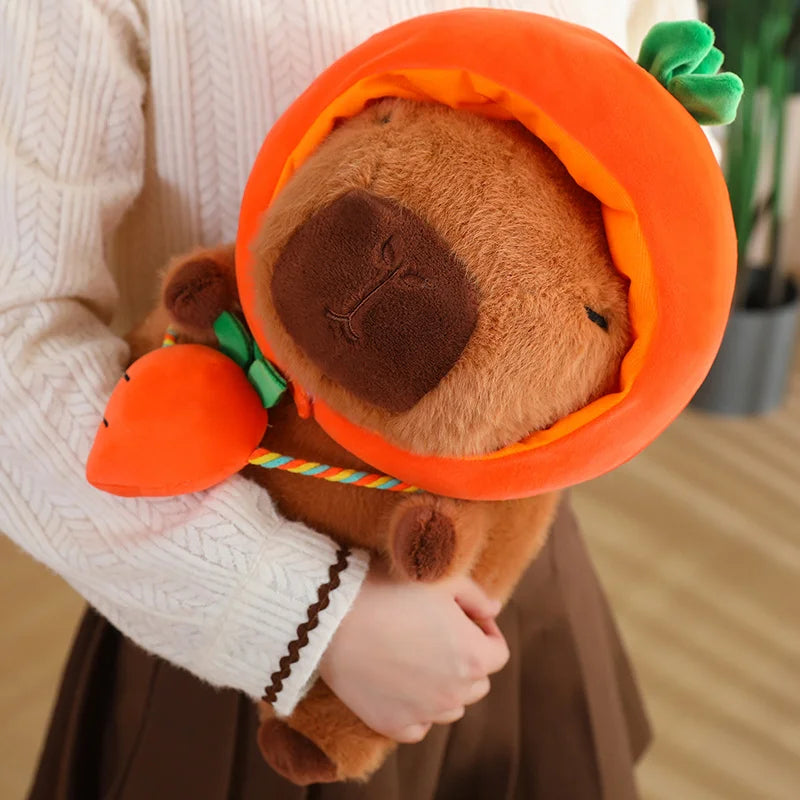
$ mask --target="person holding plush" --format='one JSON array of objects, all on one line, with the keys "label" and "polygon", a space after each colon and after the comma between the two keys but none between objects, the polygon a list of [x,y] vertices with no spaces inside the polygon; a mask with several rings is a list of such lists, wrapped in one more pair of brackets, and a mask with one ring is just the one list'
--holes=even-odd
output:
[{"label": "person holding plush", "polygon": [[[404,17],[464,4],[385,2],[363,7],[351,0],[299,7],[285,2],[269,12],[258,2],[111,2],[99,8],[81,1],[42,3],[6,10],[0,108],[9,142],[3,153],[3,296],[0,300],[0,401],[4,417],[0,528],[73,585],[91,603],[74,644],[31,798],[150,797],[557,797],[635,797],[632,767],[650,737],[631,672],[569,507],[562,504],[545,548],[494,625],[500,607],[467,577],[430,585],[392,581],[358,549],[339,565],[332,540],[278,516],[267,495],[241,476],[188,498],[124,501],[99,494],[84,482],[83,467],[103,402],[128,358],[126,344],[111,331],[124,331],[152,305],[156,273],[176,252],[234,238],[242,186],[265,132],[293,98],[331,61],[372,33]],[[305,790],[272,773],[256,751],[254,698],[259,697],[332,573],[338,579],[273,707],[288,715],[318,675],[372,729],[404,743],[366,785],[336,784]],[[691,17],[694,3],[621,2],[600,10],[591,2],[554,3],[533,0],[516,7],[558,15],[598,29],[635,52],[636,34],[660,18]],[[511,699],[530,722],[522,733],[496,712]],[[466,709],[485,697],[495,673],[493,693],[462,720]]]}]

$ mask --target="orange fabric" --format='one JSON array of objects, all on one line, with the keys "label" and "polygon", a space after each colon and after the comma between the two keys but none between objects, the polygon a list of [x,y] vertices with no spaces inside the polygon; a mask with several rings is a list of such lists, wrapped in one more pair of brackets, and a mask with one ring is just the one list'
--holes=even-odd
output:
[{"label": "orange fabric", "polygon": [[551,147],[578,183],[601,200],[609,245],[617,268],[630,279],[629,308],[636,340],[622,365],[619,390],[513,445],[479,458],[459,459],[413,455],[382,440],[377,434],[355,426],[319,399],[310,399],[296,386],[295,395],[334,439],[376,468],[438,493],[470,499],[507,499],[562,488],[602,474],[629,459],[650,442],[686,405],[710,366],[725,327],[735,274],[736,245],[727,189],[704,134],[686,110],[653,78],[604,37],[584,28],[526,12],[468,9],[416,18],[382,32],[343,57],[319,77],[277,122],[261,148],[244,193],[236,253],[238,283],[248,324],[264,353],[272,353],[256,312],[253,261],[249,246],[273,197],[333,127],[335,119],[357,114],[370,99],[388,95],[435,101],[498,118],[516,118]]},{"label": "orange fabric", "polygon": [[86,473],[88,481],[97,488],[120,496],[169,496],[207,489],[241,470],[263,436],[267,425],[267,412],[240,366],[219,351],[200,345],[177,345],[149,353],[132,364],[116,386],[105,411],[104,422],[100,425],[88,460]]}]

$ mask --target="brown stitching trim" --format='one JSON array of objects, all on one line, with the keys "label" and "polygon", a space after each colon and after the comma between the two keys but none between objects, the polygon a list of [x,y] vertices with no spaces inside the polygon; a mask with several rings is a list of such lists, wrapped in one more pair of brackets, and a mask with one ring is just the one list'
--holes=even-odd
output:
[{"label": "brown stitching trim", "polygon": [[309,606],[307,610],[307,620],[299,625],[297,629],[297,638],[288,645],[289,653],[281,658],[279,662],[279,670],[270,675],[271,683],[265,689],[262,699],[270,704],[276,702],[278,694],[283,687],[283,682],[290,676],[292,664],[299,660],[300,649],[308,644],[308,633],[318,626],[320,612],[327,608],[330,602],[330,593],[340,586],[340,574],[348,566],[348,559],[351,553],[349,547],[341,546],[337,552],[337,561],[329,567],[329,581],[318,588],[317,601]]}]

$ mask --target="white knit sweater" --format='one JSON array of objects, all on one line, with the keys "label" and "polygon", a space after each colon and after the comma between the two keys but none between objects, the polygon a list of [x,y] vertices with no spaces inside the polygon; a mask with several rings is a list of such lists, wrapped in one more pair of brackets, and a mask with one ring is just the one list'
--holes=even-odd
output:
[{"label": "white knit sweater", "polygon": [[[234,238],[240,194],[255,154],[272,122],[325,66],[372,33],[408,16],[470,4],[440,0],[5,0],[0,8],[0,529],[60,575],[134,642],[216,685],[235,687],[258,697],[335,560],[331,540],[278,516],[264,491],[238,477],[202,494],[168,499],[119,499],[92,489],[84,480],[85,460],[104,406],[128,356],[125,344],[109,329],[124,330],[153,304],[156,272],[174,252]],[[499,0],[475,4],[521,8],[557,15],[594,27],[634,52],[644,29],[658,18],[693,15],[694,1]],[[365,572],[366,556],[357,552],[280,696],[277,710],[288,714],[314,673],[320,656],[357,592]]]}]

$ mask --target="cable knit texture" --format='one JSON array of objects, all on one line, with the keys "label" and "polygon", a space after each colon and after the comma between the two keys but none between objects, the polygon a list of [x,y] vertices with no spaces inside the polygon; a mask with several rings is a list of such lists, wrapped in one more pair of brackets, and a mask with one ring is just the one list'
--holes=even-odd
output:
[{"label": "cable knit texture", "polygon": [[[0,488],[0,528],[65,579],[116,626],[143,647],[219,686],[235,687],[257,698],[282,659],[336,559],[336,545],[325,537],[279,517],[266,494],[240,477],[199,495],[162,499],[119,499],[92,489],[84,480],[85,462],[102,410],[127,358],[126,345],[109,329],[124,330],[153,304],[157,272],[170,255],[195,246],[234,239],[240,194],[259,145],[272,122],[325,66],[370,34],[406,17],[465,4],[426,0],[10,0],[0,10]],[[288,714],[313,678],[318,660],[360,587],[368,563],[364,553],[355,552],[284,685],[275,709]],[[633,5],[640,20],[642,2],[604,2],[481,2],[554,14],[597,28],[624,46]],[[668,2],[653,15],[691,16],[693,2]]]}]

